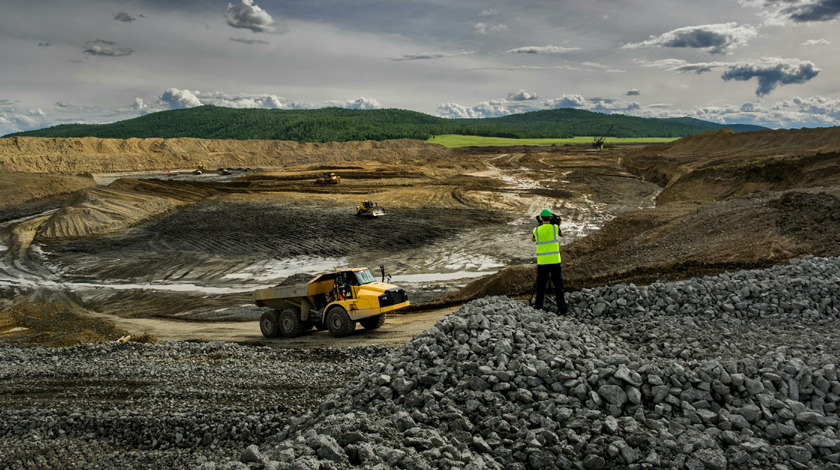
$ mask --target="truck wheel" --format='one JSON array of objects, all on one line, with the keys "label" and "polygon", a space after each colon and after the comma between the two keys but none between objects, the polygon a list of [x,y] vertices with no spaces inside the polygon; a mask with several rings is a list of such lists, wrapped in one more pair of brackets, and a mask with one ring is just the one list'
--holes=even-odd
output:
[{"label": "truck wheel", "polygon": [[279,314],[279,324],[280,334],[285,337],[290,338],[298,336],[301,332],[302,328],[299,312],[293,309],[286,309]]},{"label": "truck wheel", "polygon": [[384,324],[386,317],[385,313],[377,316],[373,317],[364,318],[359,321],[364,328],[368,330],[372,330],[380,328]]},{"label": "truck wheel", "polygon": [[351,320],[346,310],[342,307],[337,305],[333,307],[328,311],[326,321],[327,326],[331,334],[336,337],[343,337],[348,335],[355,330],[355,322]]},{"label": "truck wheel", "polygon": [[260,319],[260,330],[264,337],[269,338],[274,338],[280,335],[278,312],[273,311],[263,313]]}]

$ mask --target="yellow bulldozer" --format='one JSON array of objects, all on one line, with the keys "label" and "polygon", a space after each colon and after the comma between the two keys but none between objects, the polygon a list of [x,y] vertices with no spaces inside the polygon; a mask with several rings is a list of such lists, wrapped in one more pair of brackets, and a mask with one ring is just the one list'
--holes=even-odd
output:
[{"label": "yellow bulldozer", "polygon": [[337,184],[341,182],[341,177],[331,172],[327,172],[329,173],[324,173],[321,177],[317,178],[315,182],[317,184]]},{"label": "yellow bulldozer", "polygon": [[384,267],[380,266],[382,282],[376,280],[368,268],[344,269],[318,275],[305,283],[256,290],[253,294],[253,300],[256,306],[274,309],[263,314],[260,320],[260,331],[267,338],[282,337],[293,338],[314,327],[319,330],[328,330],[335,337],[347,336],[355,331],[357,321],[366,329],[376,329],[384,325],[386,313],[404,308],[410,305],[404,289],[386,282],[391,277],[385,275]]},{"label": "yellow bulldozer", "polygon": [[356,215],[359,216],[376,217],[380,217],[385,215],[384,209],[378,206],[378,203],[375,203],[369,200],[365,200],[367,201],[363,201],[362,205],[356,206]]}]

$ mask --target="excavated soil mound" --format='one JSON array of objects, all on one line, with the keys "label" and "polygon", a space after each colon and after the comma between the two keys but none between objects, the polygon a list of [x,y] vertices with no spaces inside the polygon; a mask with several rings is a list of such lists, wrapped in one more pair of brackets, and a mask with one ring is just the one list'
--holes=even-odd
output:
[{"label": "excavated soil mound", "polygon": [[116,180],[107,188],[87,188],[75,194],[65,202],[61,209],[50,217],[39,229],[37,237],[39,242],[54,242],[59,240],[80,238],[113,233],[147,220],[170,212],[184,205],[208,197],[216,192],[209,187],[197,184],[145,180]]},{"label": "excavated soil mound", "polygon": [[[84,343],[93,343],[113,341],[129,335],[127,331],[116,328],[112,322],[103,319],[90,317],[69,311],[66,307],[46,302],[31,302],[19,304],[8,310],[0,312],[0,343],[34,346],[69,346]],[[144,334],[133,339],[140,342],[157,342],[154,337]]]},{"label": "excavated soil mound", "polygon": [[651,146],[624,156],[622,162],[628,169],[646,179],[667,186],[657,199],[659,204],[680,201],[712,201],[759,191],[835,185],[840,183],[840,127],[812,129],[763,131],[737,134],[728,129],[687,137],[668,144]]},{"label": "excavated soil mound", "polygon": [[830,253],[840,253],[840,198],[832,194],[820,193],[788,192],[774,202],[775,207],[780,211],[778,226],[780,233],[805,242],[813,247],[813,254],[819,256]]},{"label": "excavated soil mound", "polygon": [[51,207],[57,207],[70,194],[81,189],[97,185],[91,175],[36,174],[19,172],[6,172],[0,171],[0,222],[14,219],[42,211]]},{"label": "excavated soil mound", "polygon": [[53,172],[71,173],[88,172],[94,173],[195,168],[200,160],[207,168],[232,167],[272,167],[315,163],[336,164],[361,160],[392,161],[408,157],[428,157],[449,155],[450,151],[438,145],[427,144],[414,140],[337,142],[321,144],[263,140],[212,140],[188,138],[163,139],[159,138],[142,139],[58,138],[12,137],[0,139],[0,171]]}]

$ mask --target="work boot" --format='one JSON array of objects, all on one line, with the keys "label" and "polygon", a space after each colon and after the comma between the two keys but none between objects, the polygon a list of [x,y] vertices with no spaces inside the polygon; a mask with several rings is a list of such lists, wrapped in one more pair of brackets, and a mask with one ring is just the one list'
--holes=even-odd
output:
[{"label": "work boot", "polygon": [[568,314],[568,309],[565,305],[560,308],[559,313],[560,315],[565,316]]}]

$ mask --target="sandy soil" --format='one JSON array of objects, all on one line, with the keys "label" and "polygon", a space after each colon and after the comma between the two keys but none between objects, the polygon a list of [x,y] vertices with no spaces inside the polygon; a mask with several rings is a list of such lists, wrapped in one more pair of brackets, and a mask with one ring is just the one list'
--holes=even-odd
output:
[{"label": "sandy soil", "polygon": [[325,331],[311,330],[296,338],[282,338],[266,339],[260,334],[258,321],[228,321],[196,322],[154,318],[120,318],[102,314],[93,314],[94,317],[110,320],[119,328],[134,332],[147,334],[163,341],[184,341],[189,340],[234,342],[275,346],[285,348],[306,348],[349,347],[373,345],[384,347],[397,347],[403,345],[416,335],[430,328],[441,318],[454,310],[454,307],[423,312],[389,315],[384,325],[376,330],[365,330],[359,325],[353,334],[343,338],[335,338]]}]

